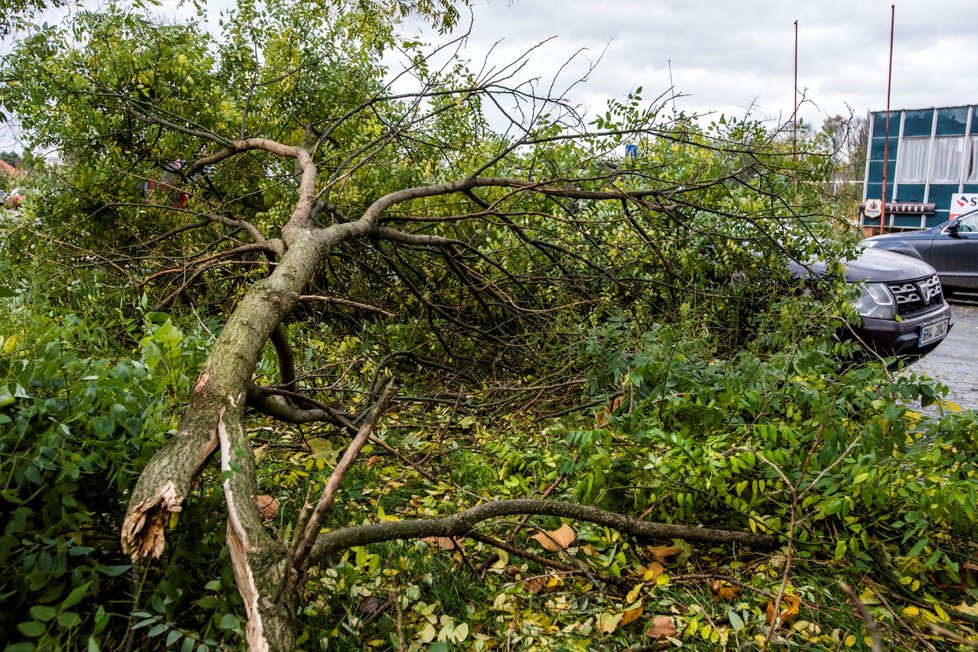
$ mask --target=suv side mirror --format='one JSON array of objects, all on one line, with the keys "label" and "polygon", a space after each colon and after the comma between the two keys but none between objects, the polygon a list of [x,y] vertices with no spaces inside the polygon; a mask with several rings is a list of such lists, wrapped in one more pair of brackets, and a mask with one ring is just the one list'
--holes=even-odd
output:
[{"label": "suv side mirror", "polygon": [[955,219],[948,224],[947,231],[952,237],[958,237],[959,220]]}]

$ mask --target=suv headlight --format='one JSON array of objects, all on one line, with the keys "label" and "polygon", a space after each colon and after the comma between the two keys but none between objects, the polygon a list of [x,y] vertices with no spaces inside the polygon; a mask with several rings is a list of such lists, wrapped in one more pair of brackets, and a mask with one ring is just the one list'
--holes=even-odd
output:
[{"label": "suv headlight", "polygon": [[859,285],[860,295],[853,303],[853,307],[861,317],[884,319],[894,319],[896,315],[895,302],[892,295],[883,283],[864,283]]}]

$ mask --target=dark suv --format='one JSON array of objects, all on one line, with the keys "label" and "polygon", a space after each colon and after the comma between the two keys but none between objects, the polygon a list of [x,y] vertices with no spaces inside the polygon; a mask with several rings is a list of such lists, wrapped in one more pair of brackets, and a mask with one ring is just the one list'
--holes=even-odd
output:
[{"label": "dark suv", "polygon": [[846,263],[846,280],[851,283],[859,283],[860,295],[853,305],[861,318],[861,324],[850,327],[854,336],[869,347],[882,355],[921,356],[934,349],[947,335],[953,325],[950,308],[945,301],[940,280],[934,268],[923,261],[876,248],[861,249],[857,259]]}]

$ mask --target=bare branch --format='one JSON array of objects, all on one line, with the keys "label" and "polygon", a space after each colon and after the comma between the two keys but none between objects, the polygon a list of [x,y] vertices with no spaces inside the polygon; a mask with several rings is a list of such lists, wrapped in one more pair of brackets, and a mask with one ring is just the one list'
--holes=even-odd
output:
[{"label": "bare branch", "polygon": [[736,544],[766,550],[776,548],[779,538],[743,532],[649,522],[591,507],[569,502],[529,499],[514,499],[486,503],[443,518],[376,523],[339,529],[319,536],[310,555],[310,563],[320,563],[333,554],[350,547],[395,540],[423,538],[428,536],[449,537],[464,537],[484,521],[503,516],[526,514],[546,515],[585,521],[611,528],[638,537],[658,540],[675,538],[715,544]]},{"label": "bare branch", "polygon": [[396,385],[393,377],[389,382],[386,390],[340,460],[327,481],[321,496],[302,532],[296,539],[290,556],[293,568],[301,572],[306,566],[306,560],[315,543],[322,524],[333,503],[343,481],[370,435],[376,423],[396,393]]},{"label": "bare branch", "polygon": [[336,304],[352,307],[369,312],[373,312],[389,318],[394,318],[394,314],[381,308],[367,304],[347,299],[337,297],[317,295],[299,295],[299,301],[311,301]]}]

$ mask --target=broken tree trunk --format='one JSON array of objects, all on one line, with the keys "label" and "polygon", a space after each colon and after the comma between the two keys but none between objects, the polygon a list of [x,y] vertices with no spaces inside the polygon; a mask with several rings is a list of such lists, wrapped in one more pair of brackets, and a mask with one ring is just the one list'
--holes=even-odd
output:
[{"label": "broken tree trunk", "polygon": [[228,514],[228,543],[238,588],[248,611],[248,641],[251,649],[290,649],[294,635],[294,612],[291,595],[283,594],[277,604],[276,600],[287,566],[288,550],[264,528],[255,499],[256,489],[254,457],[245,429],[245,402],[257,361],[273,330],[290,311],[332,242],[321,232],[306,231],[293,240],[271,276],[255,285],[242,299],[218,337],[195,386],[177,434],[153,457],[135,485],[122,532],[123,549],[136,561],[148,557],[158,557],[163,551],[165,533],[171,514],[179,512],[195,478],[218,447],[221,452],[222,483]]}]

